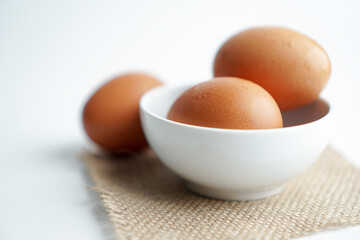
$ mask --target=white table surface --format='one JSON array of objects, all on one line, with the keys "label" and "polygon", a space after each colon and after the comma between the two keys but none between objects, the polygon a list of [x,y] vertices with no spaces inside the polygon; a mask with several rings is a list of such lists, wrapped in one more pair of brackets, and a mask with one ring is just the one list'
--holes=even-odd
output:
[{"label": "white table surface", "polygon": [[[26,1],[0,0],[0,190],[0,240],[25,239],[84,239],[91,240],[114,239],[114,234],[97,195],[85,188],[92,185],[85,168],[78,156],[86,143],[81,126],[80,115],[83,104],[94,89],[105,80],[119,73],[131,70],[143,70],[156,75],[168,83],[201,81],[210,79],[213,59],[217,49],[226,38],[245,28],[260,25],[280,25],[297,29],[318,41],[329,53],[333,65],[332,77],[321,95],[330,101],[337,117],[330,142],[359,167],[360,165],[360,27],[360,1],[178,1],[126,1],[112,0],[98,1],[64,0],[60,1],[38,0]],[[303,239],[360,239],[360,227],[350,227],[345,229],[326,231]]]}]

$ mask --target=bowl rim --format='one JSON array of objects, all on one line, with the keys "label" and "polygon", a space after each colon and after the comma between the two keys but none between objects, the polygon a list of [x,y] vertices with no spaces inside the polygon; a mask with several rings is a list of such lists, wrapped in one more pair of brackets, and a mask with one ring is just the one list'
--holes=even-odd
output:
[{"label": "bowl rim", "polygon": [[154,88],[148,91],[141,97],[139,105],[140,106],[140,110],[149,115],[165,123],[181,127],[198,131],[216,132],[231,133],[263,133],[282,132],[292,130],[299,130],[297,129],[312,127],[312,126],[320,124],[328,119],[333,115],[332,110],[330,103],[323,98],[320,97],[318,98],[326,104],[328,108],[328,112],[320,118],[314,121],[298,125],[280,128],[264,129],[231,129],[208,127],[200,126],[182,123],[167,119],[156,114],[151,111],[146,105],[147,99],[153,94],[160,91],[165,91],[165,90],[169,91],[173,89],[189,86],[190,87],[196,85],[196,83],[185,83],[181,84],[165,84]]}]

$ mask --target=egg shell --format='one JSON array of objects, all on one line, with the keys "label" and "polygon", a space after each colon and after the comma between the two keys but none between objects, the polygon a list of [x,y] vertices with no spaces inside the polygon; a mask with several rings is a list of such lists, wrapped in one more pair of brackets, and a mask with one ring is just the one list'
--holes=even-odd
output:
[{"label": "egg shell", "polygon": [[316,100],[329,79],[331,68],[330,60],[327,54],[319,44],[302,34],[286,28],[278,27],[261,27],[247,30],[236,35],[231,38],[221,47],[216,56],[214,64],[214,77],[229,76],[242,78],[250,80],[260,85],[268,91],[274,98],[278,104],[281,110],[288,110],[300,107]]},{"label": "egg shell", "polygon": [[137,151],[145,148],[147,145],[140,122],[139,111],[139,101],[142,95],[151,88],[161,85],[160,81],[150,75],[139,73],[133,73],[118,77],[108,82],[98,89],[90,98],[86,104],[83,111],[83,125],[87,134],[93,141],[104,149],[111,152],[124,151]]},{"label": "egg shell", "polygon": [[208,127],[231,129],[260,129],[281,128],[283,125],[281,113],[275,101],[268,92],[258,85],[250,81],[242,79],[230,77],[222,77],[201,83],[187,90],[175,101],[170,110],[167,119],[186,124]]}]

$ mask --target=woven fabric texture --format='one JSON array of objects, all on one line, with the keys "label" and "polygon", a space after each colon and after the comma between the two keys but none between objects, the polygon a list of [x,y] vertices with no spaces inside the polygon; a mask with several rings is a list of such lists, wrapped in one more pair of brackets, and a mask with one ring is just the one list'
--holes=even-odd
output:
[{"label": "woven fabric texture", "polygon": [[119,239],[270,239],[291,239],[307,235],[323,229],[360,224],[360,170],[350,164],[329,146],[314,165],[302,175],[288,183],[281,193],[268,199],[246,202],[224,201],[207,198],[193,193],[187,189],[179,178],[161,164],[152,153],[131,156],[115,159],[87,155],[86,159],[96,190],[100,195]]}]

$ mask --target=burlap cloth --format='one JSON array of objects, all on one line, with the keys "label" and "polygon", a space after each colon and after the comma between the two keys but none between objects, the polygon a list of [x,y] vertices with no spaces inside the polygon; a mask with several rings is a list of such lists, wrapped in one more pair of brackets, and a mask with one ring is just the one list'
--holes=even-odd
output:
[{"label": "burlap cloth", "polygon": [[118,159],[112,159],[87,155],[86,160],[95,185],[94,187],[99,193],[119,239],[271,239],[287,239],[301,237],[328,228],[339,227],[360,224],[360,170],[350,164],[329,146],[311,169],[287,184],[282,193],[268,199],[248,202],[223,201],[206,198],[193,193],[185,187],[181,180],[161,164],[154,155],[150,153]]}]

